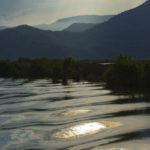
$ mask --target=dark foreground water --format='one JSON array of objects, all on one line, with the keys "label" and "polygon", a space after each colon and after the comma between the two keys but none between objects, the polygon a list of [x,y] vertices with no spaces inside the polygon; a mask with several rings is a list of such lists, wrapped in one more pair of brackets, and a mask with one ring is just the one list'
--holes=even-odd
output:
[{"label": "dark foreground water", "polygon": [[133,95],[135,96],[113,94],[111,91],[104,89],[102,85],[98,85],[85,82],[75,83],[71,83],[66,86],[59,84],[54,84],[49,80],[40,80],[32,81],[22,80],[0,79],[0,150],[75,150],[150,150],[150,106],[148,97],[145,101],[142,95]]}]

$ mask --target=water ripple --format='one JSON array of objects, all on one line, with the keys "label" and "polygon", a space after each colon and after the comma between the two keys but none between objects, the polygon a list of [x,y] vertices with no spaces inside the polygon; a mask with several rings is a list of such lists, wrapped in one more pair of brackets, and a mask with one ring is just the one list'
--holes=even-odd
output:
[{"label": "water ripple", "polygon": [[0,79],[0,144],[1,150],[149,150],[150,144],[150,134],[149,130],[150,118],[150,105],[149,96],[145,97],[142,95],[127,95],[116,94],[111,91],[104,88],[102,84],[94,84],[86,82],[71,82],[65,86],[59,83],[54,85],[51,80],[44,79],[42,80],[30,80],[22,79],[18,80],[6,79]]}]

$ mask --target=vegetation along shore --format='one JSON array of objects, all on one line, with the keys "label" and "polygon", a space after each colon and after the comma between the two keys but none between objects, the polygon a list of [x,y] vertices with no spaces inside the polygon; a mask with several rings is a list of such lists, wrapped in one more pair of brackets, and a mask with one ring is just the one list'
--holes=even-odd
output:
[{"label": "vegetation along shore", "polygon": [[110,63],[103,63],[103,61],[93,60],[76,60],[71,57],[67,57],[63,59],[57,59],[51,60],[46,58],[30,59],[24,58],[20,58],[17,60],[13,61],[5,60],[1,60],[0,63],[0,77],[3,78],[13,78],[15,79],[20,78],[37,79],[46,78],[50,78],[55,82],[61,81],[66,82],[70,79],[77,81],[84,80],[94,82],[106,82],[106,85],[110,87],[128,89],[128,88],[132,89],[136,88],[141,89],[146,88],[146,89],[150,88],[150,60],[138,60],[133,58],[129,56],[125,56],[119,55],[115,60]]}]

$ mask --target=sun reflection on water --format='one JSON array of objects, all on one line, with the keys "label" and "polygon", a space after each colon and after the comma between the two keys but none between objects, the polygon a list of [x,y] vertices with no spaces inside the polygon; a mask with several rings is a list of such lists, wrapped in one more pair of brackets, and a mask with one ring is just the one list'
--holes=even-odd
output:
[{"label": "sun reflection on water", "polygon": [[76,137],[76,138],[79,137],[88,135],[97,133],[98,132],[102,130],[108,129],[110,128],[114,128],[119,126],[122,124],[115,122],[108,122],[104,121],[106,122],[98,122],[84,123],[70,127],[63,129],[59,131],[54,134],[54,137],[60,139],[64,139]]},{"label": "sun reflection on water", "polygon": [[130,150],[132,149],[120,148],[110,148],[108,149],[105,150]]},{"label": "sun reflection on water", "polygon": [[84,109],[79,109],[75,110],[68,110],[62,113],[63,116],[72,116],[81,114],[85,114],[91,111],[92,110]]},{"label": "sun reflection on water", "polygon": [[56,138],[69,138],[77,136],[81,136],[83,135],[96,133],[98,131],[105,128],[106,127],[102,124],[97,122],[94,122],[90,123],[86,123],[74,126],[64,129],[59,132],[58,131],[55,135]]}]

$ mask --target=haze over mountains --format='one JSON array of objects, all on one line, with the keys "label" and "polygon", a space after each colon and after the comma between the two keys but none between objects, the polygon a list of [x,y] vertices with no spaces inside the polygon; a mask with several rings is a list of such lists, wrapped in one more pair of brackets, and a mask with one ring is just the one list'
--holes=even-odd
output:
[{"label": "haze over mountains", "polygon": [[88,24],[90,23],[95,24],[102,23],[108,21],[111,17],[112,19],[113,15],[106,15],[102,16],[96,15],[80,15],[82,16],[77,16],[66,18],[60,19],[55,22],[51,24],[46,24],[38,25],[34,26],[34,27],[44,30],[59,31],[60,31],[64,30],[70,26],[75,23],[83,23]]},{"label": "haze over mountains", "polygon": [[29,26],[21,26],[14,28],[0,31],[0,59],[15,59],[20,56],[32,58],[38,57],[61,58],[67,56],[72,56],[76,58],[85,59],[111,59],[120,54],[136,56],[135,57],[139,58],[150,58],[150,21],[149,17],[150,13],[150,1],[147,2],[136,8],[122,13],[112,18],[108,21],[104,23],[96,25],[93,28],[81,33],[61,32],[56,32],[39,30]]},{"label": "haze over mountains", "polygon": [[97,24],[89,23],[75,23],[69,26],[69,27],[64,30],[64,31],[73,32],[82,32],[92,28]]},{"label": "haze over mountains", "polygon": [[0,30],[6,29],[8,27],[4,26],[0,26]]},{"label": "haze over mountains", "polygon": [[[65,18],[60,19],[55,22],[51,24],[42,24],[33,26],[33,27],[43,30],[60,31],[67,30],[65,31],[76,32],[81,32],[91,28],[96,24],[102,23],[107,21],[113,17],[115,16],[113,15],[102,15],[104,16],[96,15],[80,15],[82,16],[77,16]],[[7,28],[11,28],[13,27],[0,26],[0,30],[3,30]]]},{"label": "haze over mountains", "polygon": [[150,14],[150,0],[149,0],[137,8],[136,8],[122,13],[109,20],[109,21],[103,24],[100,24],[96,26],[92,29],[86,33],[86,38],[81,42],[84,43],[84,42],[88,43],[87,48],[88,46],[88,50],[92,50],[96,54],[102,55],[101,56],[109,58],[114,57],[120,53],[124,55],[130,55],[139,58],[150,58],[150,19],[147,18]]}]

